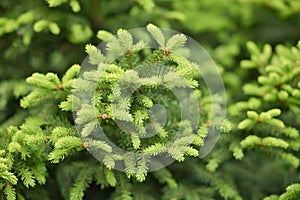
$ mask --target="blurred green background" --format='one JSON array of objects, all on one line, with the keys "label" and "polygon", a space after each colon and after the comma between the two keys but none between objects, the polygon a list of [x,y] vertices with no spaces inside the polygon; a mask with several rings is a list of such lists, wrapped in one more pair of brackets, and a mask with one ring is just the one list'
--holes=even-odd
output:
[{"label": "blurred green background", "polygon": [[[148,23],[152,23],[160,27],[173,29],[186,34],[194,39],[206,48],[217,63],[221,65],[226,72],[238,70],[238,64],[241,59],[247,56],[245,52],[245,43],[250,40],[260,43],[270,43],[274,45],[281,43],[293,45],[299,38],[300,2],[293,0],[276,0],[272,1],[262,0],[217,0],[213,1],[201,0],[186,0],[182,1],[170,0],[87,0],[83,1],[69,0],[38,0],[0,0],[0,78],[1,82],[0,101],[0,124],[8,124],[5,122],[17,112],[18,108],[16,99],[22,94],[26,93],[18,82],[23,80],[34,72],[53,72],[61,74],[74,63],[81,63],[85,55],[83,46],[87,43],[97,44],[101,42],[95,38],[98,30],[102,29],[114,32],[120,28],[130,29],[140,27],[145,27]],[[231,87],[236,87],[240,84],[236,80],[226,83]],[[230,76],[230,73],[223,76]]]}]

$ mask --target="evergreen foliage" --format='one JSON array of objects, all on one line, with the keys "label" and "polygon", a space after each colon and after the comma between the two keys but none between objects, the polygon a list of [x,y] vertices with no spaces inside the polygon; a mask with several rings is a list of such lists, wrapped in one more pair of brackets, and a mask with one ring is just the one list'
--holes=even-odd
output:
[{"label": "evergreen foliage", "polygon": [[[299,169],[300,161],[300,47],[299,36],[300,2],[292,0],[220,0],[212,1],[200,0],[178,1],[140,0],[132,1],[110,0],[93,0],[89,1],[71,0],[20,1],[1,0],[0,7],[0,199],[14,200],[19,199],[114,199],[118,200],[162,199],[166,200],[231,199],[299,200],[300,196]],[[226,120],[212,120],[211,106],[218,109],[217,102],[212,102],[204,82],[195,67],[197,65],[176,52],[184,52],[187,39],[184,34],[166,35],[158,27],[171,28],[191,36],[208,50],[216,62],[225,83],[228,106]],[[180,105],[172,93],[173,88],[191,88],[200,108],[200,118],[193,116],[192,120],[180,120]],[[129,29],[144,26],[157,45],[156,49],[146,51],[147,41],[134,41]],[[213,151],[204,158],[199,158],[199,150],[204,144],[210,131],[220,131],[221,135]],[[157,171],[148,172],[152,157],[163,155],[176,161],[170,165]],[[114,146],[106,139],[93,137],[102,128],[110,141],[129,153],[117,153]],[[88,65],[95,67],[93,71],[86,71],[79,64],[86,55]],[[166,106],[167,112],[155,113],[157,103]],[[105,51],[94,46],[101,41],[106,41]],[[101,163],[91,155],[92,151],[100,152]],[[147,138],[149,123],[152,132],[158,132],[154,136]],[[83,97],[91,91],[95,91],[91,100]],[[159,119],[167,113],[168,118],[164,125]],[[125,91],[135,91],[130,95],[120,95]],[[121,162],[125,172],[114,169],[119,167]],[[184,109],[189,110],[188,104]],[[179,132],[179,137],[174,137]]]}]

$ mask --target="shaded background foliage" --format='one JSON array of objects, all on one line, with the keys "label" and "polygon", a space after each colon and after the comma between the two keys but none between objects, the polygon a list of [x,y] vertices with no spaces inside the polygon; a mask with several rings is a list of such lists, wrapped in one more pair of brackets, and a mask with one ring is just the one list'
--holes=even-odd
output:
[{"label": "shaded background foliage", "polygon": [[[26,117],[31,116],[40,110],[27,110],[20,108],[19,103],[20,99],[34,89],[25,83],[25,78],[36,72],[54,72],[61,76],[73,63],[81,63],[86,56],[84,50],[85,44],[90,43],[97,45],[100,41],[96,36],[98,30],[106,30],[115,33],[119,28],[130,29],[140,27],[144,27],[151,22],[159,27],[173,29],[190,36],[206,48],[219,67],[225,83],[229,108],[228,117],[234,125],[231,136],[223,136],[209,158],[199,161],[204,167],[208,162],[212,168],[209,172],[214,173],[213,164],[218,172],[216,176],[220,180],[227,176],[233,178],[238,191],[244,199],[260,199],[271,194],[281,194],[289,184],[299,181],[299,170],[287,167],[285,162],[274,158],[272,153],[264,152],[256,149],[246,154],[242,160],[236,159],[231,155],[218,156],[221,152],[244,139],[249,135],[253,134],[253,130],[241,130],[237,128],[239,122],[246,118],[246,111],[252,108],[259,113],[274,108],[280,108],[282,114],[279,118],[289,126],[300,129],[299,109],[295,108],[291,109],[289,104],[265,101],[261,96],[242,90],[244,84],[256,82],[258,76],[266,75],[266,71],[261,72],[259,64],[251,66],[246,71],[240,61],[257,56],[262,60],[261,67],[271,63],[271,56],[265,59],[248,44],[248,51],[246,43],[253,40],[257,45],[259,50],[263,49],[264,43],[269,43],[274,51],[278,43],[287,47],[296,46],[300,33],[300,2],[293,0],[276,0],[272,1],[260,0],[218,0],[214,1],[198,0],[181,1],[173,0],[131,0],[127,1],[117,0],[97,0],[75,1],[51,0],[43,1],[30,0],[26,1],[16,0],[1,0],[0,5],[0,111],[0,124],[3,131],[0,145],[2,149],[6,148],[5,140],[6,128],[11,125],[21,125]],[[45,186],[41,186],[32,189],[39,191],[41,187],[51,195],[50,199],[63,198],[63,185],[56,184],[62,169],[74,160],[79,159],[75,157],[57,167],[50,164],[48,168],[50,174]],[[188,186],[194,187],[198,184],[208,183],[200,178],[193,183],[189,183],[190,175],[175,164],[173,171],[183,173],[173,175],[185,181],[187,188],[180,188],[182,192],[189,191]],[[86,199],[93,199],[93,194],[98,193],[108,197],[113,188],[100,191],[97,185],[87,190]],[[246,101],[256,96],[261,99],[260,106],[242,106],[237,101]],[[139,189],[143,188],[143,184],[153,185],[151,177],[139,185]],[[45,108],[44,113],[53,108],[56,104]],[[295,150],[293,154],[299,158],[299,151]],[[152,190],[144,193],[150,193],[156,189],[154,185]],[[278,56],[284,51],[277,51]],[[214,198],[222,198],[218,194]],[[300,141],[295,138],[295,143]],[[292,60],[289,56],[285,58]],[[233,111],[237,109],[240,113]]]}]

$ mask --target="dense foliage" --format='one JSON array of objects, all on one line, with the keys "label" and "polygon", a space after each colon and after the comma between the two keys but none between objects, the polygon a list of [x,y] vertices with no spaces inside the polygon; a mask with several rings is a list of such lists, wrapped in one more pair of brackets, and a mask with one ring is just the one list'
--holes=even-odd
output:
[{"label": "dense foliage", "polygon": [[[299,167],[300,157],[300,44],[299,39],[300,2],[293,0],[218,0],[214,1],[196,0],[183,1],[135,0],[126,1],[116,0],[56,0],[36,1],[0,0],[0,48],[1,52],[0,69],[0,199],[138,199],[267,199],[300,199]],[[157,27],[168,28],[179,31],[191,37],[206,48],[214,60],[222,76],[226,88],[227,104],[227,118],[220,121],[211,120],[210,106],[219,106],[213,103],[201,77],[194,69],[194,63],[177,54],[176,50],[184,47],[187,38],[181,34],[165,37]],[[194,89],[194,95],[199,99],[200,119],[196,117],[197,127],[194,120],[180,121],[179,105],[171,91],[176,87],[186,87]],[[144,43],[130,40],[130,33],[124,30],[145,27],[158,46],[152,51],[143,51]],[[155,104],[165,104],[169,121],[164,125],[157,123],[152,124],[154,129],[159,132],[155,137],[143,139],[145,125],[164,114],[147,112],[156,109]],[[220,131],[221,135],[213,151],[203,159],[198,158],[199,150],[210,130]],[[176,161],[170,165],[157,171],[148,172],[147,158],[163,153]],[[100,123],[111,141],[123,149],[137,154],[116,154],[106,140],[90,138]],[[120,80],[127,87],[141,88],[133,94],[132,98],[118,98],[118,94],[127,88],[112,90]],[[112,63],[106,63],[109,58],[96,47],[102,41],[107,41],[107,53],[112,52],[123,55]],[[97,89],[90,104],[84,104],[82,99],[78,101],[72,94]],[[90,154],[91,147],[106,152],[101,163]],[[82,62],[87,55],[89,65],[95,65],[97,70],[84,74]],[[145,77],[138,73],[145,69],[131,70],[142,65],[153,66]],[[119,128],[120,122],[132,125],[130,134],[123,134],[123,130]],[[124,162],[124,172],[114,169],[120,161]],[[171,67],[166,71],[160,71],[159,64]],[[182,132],[182,136],[172,139],[177,131]],[[160,87],[161,81],[170,88]],[[112,39],[112,34],[117,34],[116,38]],[[77,118],[72,117],[75,110]]]}]

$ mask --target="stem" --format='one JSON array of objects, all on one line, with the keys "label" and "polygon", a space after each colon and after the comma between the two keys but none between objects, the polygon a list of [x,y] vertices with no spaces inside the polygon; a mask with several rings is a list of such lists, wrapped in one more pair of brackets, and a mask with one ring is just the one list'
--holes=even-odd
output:
[{"label": "stem", "polygon": [[102,23],[100,17],[98,13],[99,13],[99,10],[100,0],[93,0],[92,3],[93,8],[92,9],[92,20],[94,27],[98,28],[100,27]]}]

